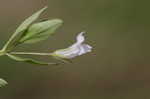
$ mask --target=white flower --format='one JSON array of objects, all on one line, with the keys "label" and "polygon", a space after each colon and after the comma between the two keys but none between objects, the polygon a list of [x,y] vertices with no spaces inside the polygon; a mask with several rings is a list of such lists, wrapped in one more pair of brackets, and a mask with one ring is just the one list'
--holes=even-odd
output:
[{"label": "white flower", "polygon": [[52,52],[52,55],[57,57],[69,59],[73,58],[77,56],[79,56],[88,52],[91,52],[92,48],[90,45],[86,44],[84,44],[85,38],[83,35],[85,32],[81,32],[81,33],[77,35],[76,39],[76,43],[75,43],[69,47],[65,49],[56,50],[53,54]]}]

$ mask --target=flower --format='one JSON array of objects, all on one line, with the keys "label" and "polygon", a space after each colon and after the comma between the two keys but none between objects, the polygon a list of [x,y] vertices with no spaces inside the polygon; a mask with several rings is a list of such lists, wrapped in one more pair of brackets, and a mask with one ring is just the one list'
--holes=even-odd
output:
[{"label": "flower", "polygon": [[92,47],[90,45],[86,44],[84,44],[85,38],[83,35],[85,32],[82,32],[78,34],[76,38],[76,43],[75,43],[69,47],[65,49],[56,50],[56,51],[52,53],[53,56],[62,58],[69,59],[73,58],[77,56],[79,56],[92,51]]}]

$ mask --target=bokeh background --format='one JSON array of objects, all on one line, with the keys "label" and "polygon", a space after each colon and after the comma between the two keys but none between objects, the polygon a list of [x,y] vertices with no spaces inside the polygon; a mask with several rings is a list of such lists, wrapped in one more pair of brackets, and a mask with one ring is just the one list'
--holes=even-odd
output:
[{"label": "bokeh background", "polygon": [[[0,0],[0,47],[2,47],[13,32],[22,21],[29,16],[46,5],[48,5],[48,9],[41,17],[41,19],[47,18],[51,19],[56,18],[60,18],[64,20],[64,25],[51,37],[47,40],[33,45],[24,45],[17,48],[20,51],[34,51],[51,52],[57,49],[65,48],[72,44],[75,40],[75,36],[82,31],[87,31],[86,37],[87,43],[93,46],[93,52],[74,59],[72,64],[63,64],[59,66],[44,66],[32,65],[25,63],[16,62],[4,56],[0,58],[0,77],[3,78],[9,82],[7,86],[0,89],[0,99],[143,99],[150,99],[150,48],[149,44],[150,40],[150,18],[149,5],[150,1],[146,0],[73,0]],[[34,57],[50,61],[56,61],[48,57]]]}]

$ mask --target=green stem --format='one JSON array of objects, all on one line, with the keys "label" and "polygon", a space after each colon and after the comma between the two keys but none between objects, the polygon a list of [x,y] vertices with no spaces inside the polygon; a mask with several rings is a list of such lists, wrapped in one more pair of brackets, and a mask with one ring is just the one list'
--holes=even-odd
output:
[{"label": "green stem", "polygon": [[4,46],[2,50],[6,50],[9,45],[14,38],[15,38],[17,34],[15,32],[9,39]]},{"label": "green stem", "polygon": [[0,50],[0,56],[2,56],[6,54],[6,52],[2,50]]},{"label": "green stem", "polygon": [[50,53],[42,53],[30,52],[10,52],[10,54],[14,54],[18,55],[16,54],[23,55],[33,55],[46,56],[53,55]]}]

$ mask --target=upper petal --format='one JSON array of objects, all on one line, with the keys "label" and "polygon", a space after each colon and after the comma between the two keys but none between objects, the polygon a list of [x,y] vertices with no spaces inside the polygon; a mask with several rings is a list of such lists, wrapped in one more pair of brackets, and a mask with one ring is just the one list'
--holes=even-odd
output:
[{"label": "upper petal", "polygon": [[80,44],[84,42],[85,38],[83,34],[86,32],[80,32],[82,33],[78,34],[76,38],[77,42],[76,43]]}]

